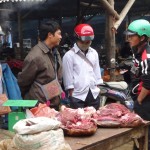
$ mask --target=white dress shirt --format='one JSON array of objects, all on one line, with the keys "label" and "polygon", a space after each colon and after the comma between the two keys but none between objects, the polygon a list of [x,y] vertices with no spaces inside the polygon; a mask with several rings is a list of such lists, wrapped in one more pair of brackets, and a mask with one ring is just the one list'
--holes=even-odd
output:
[{"label": "white dress shirt", "polygon": [[93,67],[89,64],[82,58],[77,54],[78,51],[84,55],[85,55],[78,47],[75,43],[73,48],[74,50],[70,50],[64,55],[63,60],[63,80],[65,88],[65,90],[71,89],[75,89],[73,90],[73,94],[72,96],[81,100],[85,101],[86,98],[89,90],[90,89],[92,93],[94,98],[95,98],[99,95],[100,89],[96,86],[98,85],[102,83],[103,83],[103,81],[101,77],[99,61],[98,53],[94,49],[90,47],[85,57],[93,64]]}]

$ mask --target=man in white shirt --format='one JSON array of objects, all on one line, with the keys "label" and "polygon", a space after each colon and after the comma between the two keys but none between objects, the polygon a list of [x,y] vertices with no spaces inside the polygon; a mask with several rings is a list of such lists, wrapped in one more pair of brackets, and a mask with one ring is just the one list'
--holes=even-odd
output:
[{"label": "man in white shirt", "polygon": [[100,108],[100,103],[99,94],[100,90],[98,87],[99,84],[103,83],[101,76],[100,70],[99,59],[97,51],[90,47],[91,43],[94,38],[94,33],[93,29],[90,25],[86,24],[80,24],[75,27],[74,31],[76,35],[76,42],[71,50],[70,50],[64,55],[63,60],[63,79],[65,90],[69,92],[68,93],[70,101],[70,107],[75,109],[80,108],[89,107],[87,106],[92,106],[96,109]]}]

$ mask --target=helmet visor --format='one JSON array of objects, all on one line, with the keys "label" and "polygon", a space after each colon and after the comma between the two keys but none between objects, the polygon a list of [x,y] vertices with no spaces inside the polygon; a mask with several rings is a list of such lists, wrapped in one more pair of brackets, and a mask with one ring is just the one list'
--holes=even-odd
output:
[{"label": "helmet visor", "polygon": [[94,39],[94,35],[90,35],[92,36],[82,36],[79,38],[83,41],[92,41]]},{"label": "helmet visor", "polygon": [[123,34],[128,35],[136,35],[137,33],[133,31],[129,30],[123,32],[125,33]]}]

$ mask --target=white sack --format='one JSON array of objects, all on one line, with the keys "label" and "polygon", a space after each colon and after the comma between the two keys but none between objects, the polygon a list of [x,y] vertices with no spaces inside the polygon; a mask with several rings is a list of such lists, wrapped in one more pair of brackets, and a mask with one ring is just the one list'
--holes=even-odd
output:
[{"label": "white sack", "polygon": [[14,138],[13,139],[14,145],[20,150],[71,150],[71,149],[68,143],[67,145],[65,142],[63,131],[62,129],[58,129],[56,130],[52,130],[31,135],[22,135],[16,134]]},{"label": "white sack", "polygon": [[41,132],[50,130],[54,129],[58,129],[60,126],[61,124],[62,123],[58,121],[50,118],[44,117],[39,117],[35,118],[23,119],[17,122],[13,127],[14,131],[19,134],[33,134]]}]

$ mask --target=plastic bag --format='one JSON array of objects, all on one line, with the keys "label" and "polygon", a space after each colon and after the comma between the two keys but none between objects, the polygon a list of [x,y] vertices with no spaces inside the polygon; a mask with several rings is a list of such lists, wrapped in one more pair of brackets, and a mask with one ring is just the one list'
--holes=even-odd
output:
[{"label": "plastic bag", "polygon": [[0,150],[8,150],[8,146],[11,144],[12,140],[13,139],[7,139],[0,141]]},{"label": "plastic bag", "polygon": [[61,124],[62,123],[56,120],[45,117],[36,117],[38,118],[23,119],[17,122],[13,127],[14,131],[19,134],[33,134],[41,132],[50,130],[54,129],[58,129],[60,126]]},{"label": "plastic bag", "polygon": [[38,107],[35,107],[31,109],[30,110],[35,117],[43,117],[54,118],[60,113],[54,109],[49,107],[45,104],[43,104],[39,103]]},{"label": "plastic bag", "polygon": [[56,130],[50,130],[45,132],[41,132],[36,134],[30,135],[24,135],[16,134],[14,138],[13,139],[14,145],[20,150],[71,150],[71,147],[65,141],[63,131],[62,129],[58,129]]}]

